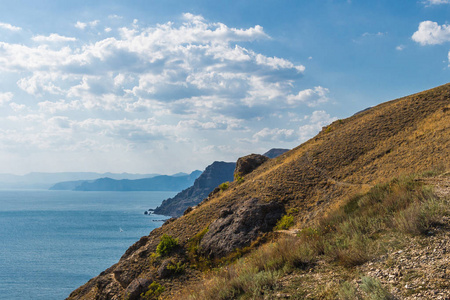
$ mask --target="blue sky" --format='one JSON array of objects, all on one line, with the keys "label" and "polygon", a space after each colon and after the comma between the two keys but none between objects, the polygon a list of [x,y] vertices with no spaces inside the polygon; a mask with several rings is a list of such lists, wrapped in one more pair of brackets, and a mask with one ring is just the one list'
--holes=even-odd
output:
[{"label": "blue sky", "polygon": [[157,172],[167,174],[204,168],[215,160],[233,161],[248,153],[262,153],[271,148],[292,148],[312,137],[325,125],[376,104],[447,83],[450,77],[450,0],[402,1],[301,1],[194,1],[29,1],[0,1],[0,173],[80,171],[152,173]]}]

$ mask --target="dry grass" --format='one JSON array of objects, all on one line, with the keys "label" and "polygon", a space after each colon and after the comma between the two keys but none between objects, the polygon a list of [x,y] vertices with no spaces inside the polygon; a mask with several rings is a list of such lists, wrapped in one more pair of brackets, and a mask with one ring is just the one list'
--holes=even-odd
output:
[{"label": "dry grass", "polygon": [[[298,237],[285,236],[271,243],[266,244],[231,265],[219,269],[211,274],[211,278],[179,298],[204,299],[250,299],[261,298],[271,294],[272,289],[276,288],[278,278],[298,269],[313,268],[316,261],[323,260],[349,268],[362,264],[383,251],[384,236],[393,233],[404,235],[421,235],[432,229],[444,215],[449,215],[450,211],[444,200],[436,198],[431,189],[410,175],[393,180],[385,184],[375,186],[367,193],[356,196],[350,199],[341,207],[328,216],[319,220],[316,226],[306,228],[300,231]],[[391,299],[391,295],[383,289],[379,282],[371,278],[363,278],[359,291],[349,283],[344,283],[337,293],[340,299]]]}]

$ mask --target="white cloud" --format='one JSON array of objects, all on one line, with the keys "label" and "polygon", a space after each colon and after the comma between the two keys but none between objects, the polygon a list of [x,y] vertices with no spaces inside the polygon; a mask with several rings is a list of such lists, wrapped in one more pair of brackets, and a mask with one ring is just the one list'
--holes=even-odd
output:
[{"label": "white cloud", "polygon": [[11,102],[9,105],[13,111],[18,112],[27,110],[27,107],[23,104],[18,104],[14,102]]},{"label": "white cloud", "polygon": [[113,15],[109,15],[108,18],[111,19],[121,19],[124,17],[116,15],[115,14]]},{"label": "white cloud", "polygon": [[422,45],[431,45],[442,44],[446,42],[450,41],[450,25],[440,25],[436,22],[428,21],[424,21],[419,24],[418,30],[412,35],[412,39],[416,42],[420,43]]},{"label": "white cloud", "polygon": [[320,104],[328,102],[329,98],[328,100],[327,93],[328,95],[329,91],[328,89],[320,86],[318,86],[313,89],[309,89],[303,90],[299,92],[295,95],[288,95],[287,98],[287,103],[291,105],[295,105],[298,103],[304,103],[308,105],[310,107],[314,107],[320,105]]},{"label": "white cloud", "polygon": [[88,26],[90,27],[94,27],[98,25],[100,21],[98,20],[93,20],[95,21],[87,22],[83,22],[77,21],[77,22],[74,26],[79,29],[83,30],[87,28]]},{"label": "white cloud", "polygon": [[[199,15],[185,14],[181,23],[170,22],[146,27],[140,22],[121,27],[111,25],[107,39],[101,32],[104,28],[99,28],[99,34],[70,38],[56,32],[48,36],[36,35],[30,41],[19,44],[0,42],[0,71],[16,76],[15,80],[22,97],[10,97],[8,111],[15,110],[14,117],[7,118],[9,131],[0,131],[0,149],[16,152],[34,153],[33,149],[64,153],[68,151],[79,151],[83,153],[114,152],[114,161],[123,156],[123,150],[147,160],[149,151],[156,157],[164,156],[176,157],[180,148],[193,157],[197,153],[192,149],[212,149],[208,156],[195,161],[218,159],[213,153],[229,153],[229,158],[248,149],[239,147],[259,141],[265,145],[298,143],[303,136],[298,130],[299,123],[309,125],[311,133],[331,117],[324,112],[300,119],[311,111],[310,107],[319,107],[328,101],[329,90],[324,87],[301,87],[301,79],[305,70],[303,65],[282,57],[269,56],[247,48],[251,41],[271,39],[260,25],[247,28],[233,28],[221,23],[211,22]],[[86,30],[98,25],[98,21],[84,23],[79,21],[75,27]],[[288,123],[292,120],[286,113],[294,110],[300,121]],[[113,16],[109,22],[116,24],[123,21]],[[225,142],[222,134],[228,135]]]},{"label": "white cloud", "polygon": [[428,6],[435,5],[446,4],[450,4],[450,0],[427,0],[422,2]]},{"label": "white cloud", "polygon": [[87,23],[82,22],[78,21],[77,22],[74,26],[79,29],[83,30],[87,27]]},{"label": "white cloud", "polygon": [[0,28],[12,31],[19,31],[23,29],[20,27],[14,26],[10,24],[6,23],[4,23],[0,22]]},{"label": "white cloud", "polygon": [[388,33],[382,32],[372,33],[366,32],[362,34],[362,37],[370,37],[372,36],[377,37],[381,37],[386,35]]},{"label": "white cloud", "polygon": [[4,105],[6,103],[12,100],[13,96],[13,93],[9,92],[5,92],[7,93],[0,93],[0,107]]},{"label": "white cloud", "polygon": [[300,140],[305,141],[310,138],[317,134],[323,127],[337,120],[337,118],[331,116],[323,110],[318,111],[314,111],[310,116],[305,117],[305,120],[308,121],[308,124],[299,127],[299,132]]},{"label": "white cloud", "polygon": [[402,51],[407,47],[404,45],[398,45],[398,47],[397,45],[395,49],[398,51]]},{"label": "white cloud", "polygon": [[281,129],[277,128],[271,129],[267,128],[263,128],[263,129],[253,135],[253,138],[255,142],[267,141],[285,141],[283,142],[289,141],[287,142],[293,141],[298,139],[298,135],[296,133],[293,129]]},{"label": "white cloud", "polygon": [[37,42],[72,42],[77,41],[77,39],[73,37],[68,37],[62,36],[58,34],[54,33],[53,33],[48,36],[38,35],[33,37],[32,40],[36,41]]}]

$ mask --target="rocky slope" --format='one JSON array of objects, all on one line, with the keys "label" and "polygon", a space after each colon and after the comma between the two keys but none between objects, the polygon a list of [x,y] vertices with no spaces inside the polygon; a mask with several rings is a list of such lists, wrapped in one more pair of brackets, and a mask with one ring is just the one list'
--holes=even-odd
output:
[{"label": "rocky slope", "polygon": [[167,199],[162,202],[162,204],[155,209],[154,213],[162,215],[166,215],[174,217],[178,217],[182,215],[185,210],[189,207],[195,206],[208,196],[218,185],[224,182],[233,180],[233,174],[236,164],[229,162],[218,162],[216,161],[207,167],[199,177],[197,178],[192,186],[182,191],[172,198]]},{"label": "rocky slope", "polygon": [[[350,196],[368,189],[372,186],[399,175],[422,172],[436,166],[450,170],[450,83],[437,88],[381,104],[346,119],[337,121],[324,128],[316,137],[275,159],[269,160],[247,175],[206,199],[191,212],[156,229],[129,248],[120,261],[72,293],[68,299],[121,299],[132,293],[137,294],[139,283],[145,279],[145,285],[154,282],[165,287],[164,297],[169,297],[175,291],[184,287],[185,283],[202,279],[202,262],[209,261],[211,253],[203,253],[200,246],[209,226],[218,232],[227,231],[238,219],[219,221],[227,215],[232,209],[237,210],[253,198],[252,206],[279,205],[292,216],[297,229],[312,223],[320,216],[326,215]],[[235,253],[246,253],[269,238],[264,226],[250,230],[240,231],[241,239],[246,241]],[[160,257],[154,254],[163,234],[178,238],[179,247],[167,256]],[[167,260],[171,260],[173,265],[185,264],[184,275],[165,279],[158,276],[158,270]],[[260,219],[261,213],[247,214]],[[245,226],[253,223],[248,219]]]}]

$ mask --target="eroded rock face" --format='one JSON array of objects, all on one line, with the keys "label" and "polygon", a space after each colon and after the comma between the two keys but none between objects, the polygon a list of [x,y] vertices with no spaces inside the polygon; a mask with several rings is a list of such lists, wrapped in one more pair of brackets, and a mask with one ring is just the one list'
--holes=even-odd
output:
[{"label": "eroded rock face", "polygon": [[229,162],[217,162],[217,161],[207,167],[203,173],[197,178],[192,186],[182,191],[172,198],[169,198],[163,201],[160,206],[155,209],[154,213],[158,214],[167,215],[174,217],[181,217],[188,207],[192,207],[198,205],[201,201],[207,197],[210,192],[220,184],[224,182],[233,180],[233,174],[236,164]]},{"label": "eroded rock face", "polygon": [[269,158],[263,155],[255,154],[251,154],[246,156],[245,156],[238,159],[234,173],[234,175],[244,176],[245,175],[252,172],[254,170],[269,159]]},{"label": "eroded rock face", "polygon": [[219,257],[227,255],[236,249],[248,246],[251,242],[257,238],[260,233],[269,231],[275,226],[277,221],[284,213],[284,209],[282,205],[275,201],[264,203],[257,198],[253,198],[246,201],[238,207],[224,209],[221,213],[218,219],[209,226],[209,230],[203,238],[200,244],[201,252],[211,257]]}]

